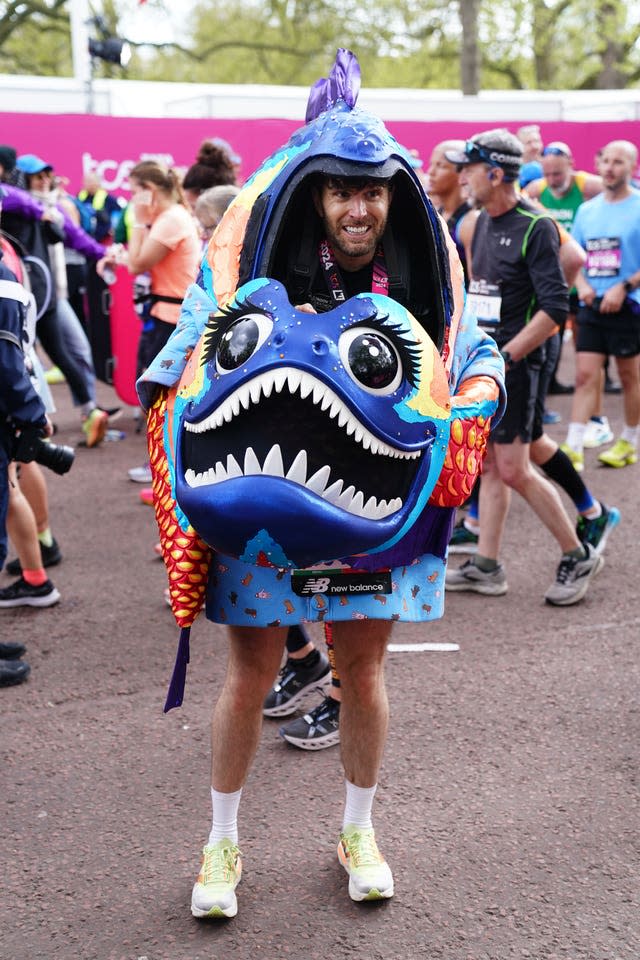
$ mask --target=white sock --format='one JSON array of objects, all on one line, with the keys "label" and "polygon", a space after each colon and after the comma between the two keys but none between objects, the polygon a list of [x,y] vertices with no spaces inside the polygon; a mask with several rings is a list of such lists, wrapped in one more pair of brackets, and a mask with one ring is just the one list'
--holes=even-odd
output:
[{"label": "white sock", "polygon": [[566,442],[569,447],[576,452],[582,454],[584,446],[584,436],[586,429],[586,423],[570,422],[568,428],[567,438]]},{"label": "white sock", "polygon": [[80,409],[81,414],[83,418],[87,418],[94,408],[95,410],[95,403],[91,401],[85,402],[87,403],[81,404]]},{"label": "white sock", "polygon": [[371,812],[374,798],[377,788],[377,784],[370,788],[360,788],[345,779],[346,798],[343,822],[343,828],[350,825],[367,828],[372,826]]},{"label": "white sock", "polygon": [[621,435],[621,439],[625,440],[631,444],[636,450],[638,447],[638,443],[640,431],[640,426],[630,427],[625,422]]},{"label": "white sock", "polygon": [[212,808],[212,827],[207,844],[214,844],[223,839],[228,839],[237,845],[238,837],[237,818],[242,789],[231,793],[224,793],[216,791],[212,786],[211,790]]},{"label": "white sock", "polygon": [[587,510],[583,511],[581,515],[587,519],[596,519],[601,516],[602,512],[601,503],[596,499],[593,506]]}]

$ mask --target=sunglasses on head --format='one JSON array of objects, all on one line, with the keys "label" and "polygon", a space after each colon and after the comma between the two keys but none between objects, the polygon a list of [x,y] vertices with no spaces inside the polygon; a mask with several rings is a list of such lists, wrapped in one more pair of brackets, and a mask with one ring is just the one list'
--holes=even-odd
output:
[{"label": "sunglasses on head", "polygon": [[555,146],[550,146],[543,149],[542,156],[562,156],[568,159],[569,155],[564,149],[559,147]]}]

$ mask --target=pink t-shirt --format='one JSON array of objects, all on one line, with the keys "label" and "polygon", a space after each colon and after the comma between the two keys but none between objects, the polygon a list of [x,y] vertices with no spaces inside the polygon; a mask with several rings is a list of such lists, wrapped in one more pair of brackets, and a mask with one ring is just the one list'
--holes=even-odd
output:
[{"label": "pink t-shirt", "polygon": [[[196,278],[200,260],[200,243],[197,229],[194,219],[185,207],[177,204],[160,214],[151,227],[149,236],[169,249],[169,254],[150,269],[151,279],[151,289],[154,294],[183,298],[187,288]],[[175,325],[180,317],[180,305],[162,302],[153,303],[151,312],[154,317]]]}]

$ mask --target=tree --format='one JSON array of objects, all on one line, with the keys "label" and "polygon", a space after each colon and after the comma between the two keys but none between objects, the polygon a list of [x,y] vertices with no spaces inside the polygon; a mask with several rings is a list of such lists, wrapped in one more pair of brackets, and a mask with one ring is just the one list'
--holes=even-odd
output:
[{"label": "tree", "polygon": [[[328,70],[339,45],[356,51],[368,87],[460,88],[468,95],[484,88],[527,89],[559,89],[622,88],[640,82],[640,0],[623,4],[610,0],[461,0],[448,6],[437,0],[378,0],[374,15],[358,0],[200,0],[189,17],[188,40],[160,45],[140,44],[124,75],[120,67],[96,62],[96,75],[147,79],[231,83],[268,83],[309,85]],[[0,0],[0,71],[63,76],[72,74],[68,0]],[[136,0],[93,0],[94,8],[114,35],[123,36],[119,28],[120,15]],[[147,0],[144,9],[156,17],[170,0]]]},{"label": "tree", "polygon": [[480,5],[479,0],[460,0],[460,17],[462,32],[461,57],[461,83],[463,95],[476,95],[480,89],[480,66],[478,18]]}]

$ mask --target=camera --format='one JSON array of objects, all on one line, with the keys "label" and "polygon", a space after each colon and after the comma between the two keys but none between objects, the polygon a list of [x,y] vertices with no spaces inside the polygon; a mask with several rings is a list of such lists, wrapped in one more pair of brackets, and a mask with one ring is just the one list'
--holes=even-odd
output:
[{"label": "camera", "polygon": [[71,468],[75,458],[75,450],[67,445],[57,445],[50,442],[46,442],[41,438],[41,427],[23,427],[16,439],[13,454],[13,459],[20,462],[26,462],[35,461],[60,475],[67,473]]}]

